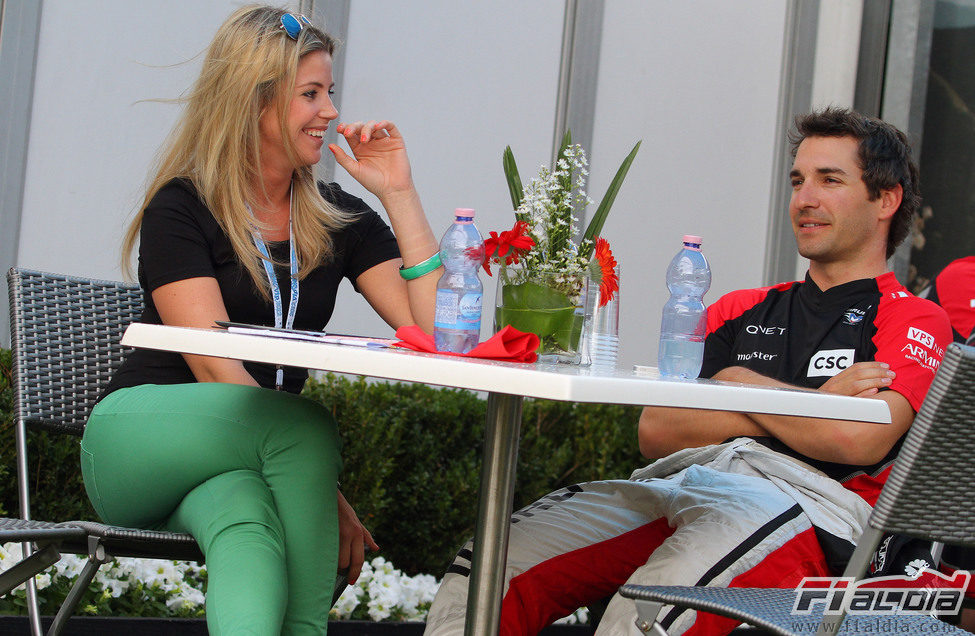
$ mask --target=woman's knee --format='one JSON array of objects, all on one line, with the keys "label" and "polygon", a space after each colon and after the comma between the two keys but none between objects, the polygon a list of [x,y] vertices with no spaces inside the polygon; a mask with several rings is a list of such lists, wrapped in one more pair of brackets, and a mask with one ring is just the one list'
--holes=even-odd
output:
[{"label": "woman's knee", "polygon": [[337,425],[331,413],[320,404],[298,396],[288,396],[295,399],[287,401],[286,406],[275,416],[278,421],[274,432],[275,436],[280,442],[288,445],[300,452],[314,458],[318,461],[338,465],[340,461],[341,441]]},{"label": "woman's knee", "polygon": [[188,493],[170,518],[168,525],[173,530],[188,532],[194,536],[205,553],[209,552],[217,542],[227,539],[227,533],[234,534],[238,542],[245,537],[250,537],[245,541],[253,545],[258,544],[282,558],[284,553],[284,532],[269,488],[258,472],[248,470],[237,470],[219,474],[205,481]]}]

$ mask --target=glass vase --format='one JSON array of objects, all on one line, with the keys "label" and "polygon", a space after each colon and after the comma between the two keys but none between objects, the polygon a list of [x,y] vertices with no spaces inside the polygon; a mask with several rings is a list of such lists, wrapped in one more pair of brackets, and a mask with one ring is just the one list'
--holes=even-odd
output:
[{"label": "glass vase", "polygon": [[506,266],[499,269],[494,322],[495,333],[509,324],[520,331],[534,333],[539,336],[540,342],[537,353],[541,362],[572,364],[586,364],[581,352],[581,338],[585,321],[585,301],[589,277],[579,274],[543,273],[526,271],[519,267]]},{"label": "glass vase", "polygon": [[[611,294],[609,299],[602,299],[601,284],[594,279],[590,279],[587,290],[586,307],[586,321],[583,335],[582,354],[583,358],[588,358],[593,369],[613,369],[617,366],[619,343],[619,310],[620,288]],[[618,285],[620,278],[620,267],[618,263],[614,268],[615,277]]]}]

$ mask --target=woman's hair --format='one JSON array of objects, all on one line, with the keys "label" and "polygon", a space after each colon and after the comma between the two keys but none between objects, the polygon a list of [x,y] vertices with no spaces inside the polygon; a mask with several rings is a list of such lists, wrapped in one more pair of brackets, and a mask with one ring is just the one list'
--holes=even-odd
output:
[{"label": "woman's hair", "polygon": [[[304,21],[297,39],[292,39],[281,26],[285,10],[263,6],[249,6],[236,10],[218,30],[207,51],[199,77],[183,100],[185,109],[162,149],[142,205],[124,237],[123,266],[131,274],[129,258],[138,239],[145,209],[159,190],[174,178],[188,178],[229,239],[238,258],[246,268],[260,293],[269,298],[269,286],[260,255],[254,244],[251,230],[256,221],[246,206],[264,198],[265,188],[261,172],[260,116],[268,109],[276,109],[287,155],[297,165],[297,154],[290,135],[286,133],[286,120],[300,58],[320,50],[332,55],[337,44],[328,34]],[[329,256],[332,248],[331,233],[349,221],[350,216],[324,200],[318,190],[312,165],[295,168],[292,189],[292,222],[302,278]]]}]

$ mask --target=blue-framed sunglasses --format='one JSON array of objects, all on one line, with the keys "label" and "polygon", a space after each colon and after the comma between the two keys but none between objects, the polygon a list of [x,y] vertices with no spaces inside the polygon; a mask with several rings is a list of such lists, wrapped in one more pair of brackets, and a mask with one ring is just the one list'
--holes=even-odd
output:
[{"label": "blue-framed sunglasses", "polygon": [[311,26],[311,22],[304,16],[300,14],[296,15],[291,13],[286,13],[281,18],[281,27],[290,38],[297,41],[299,35],[305,26]]}]

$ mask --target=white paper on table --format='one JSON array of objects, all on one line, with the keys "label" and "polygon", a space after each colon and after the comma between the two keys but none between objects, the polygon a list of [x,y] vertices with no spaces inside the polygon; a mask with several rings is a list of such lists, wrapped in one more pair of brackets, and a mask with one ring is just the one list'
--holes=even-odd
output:
[{"label": "white paper on table", "polygon": [[353,346],[380,348],[390,347],[396,341],[391,339],[324,333],[312,331],[299,330],[221,321],[215,323],[221,327],[226,328],[228,332],[249,335],[257,335],[271,337]]}]

